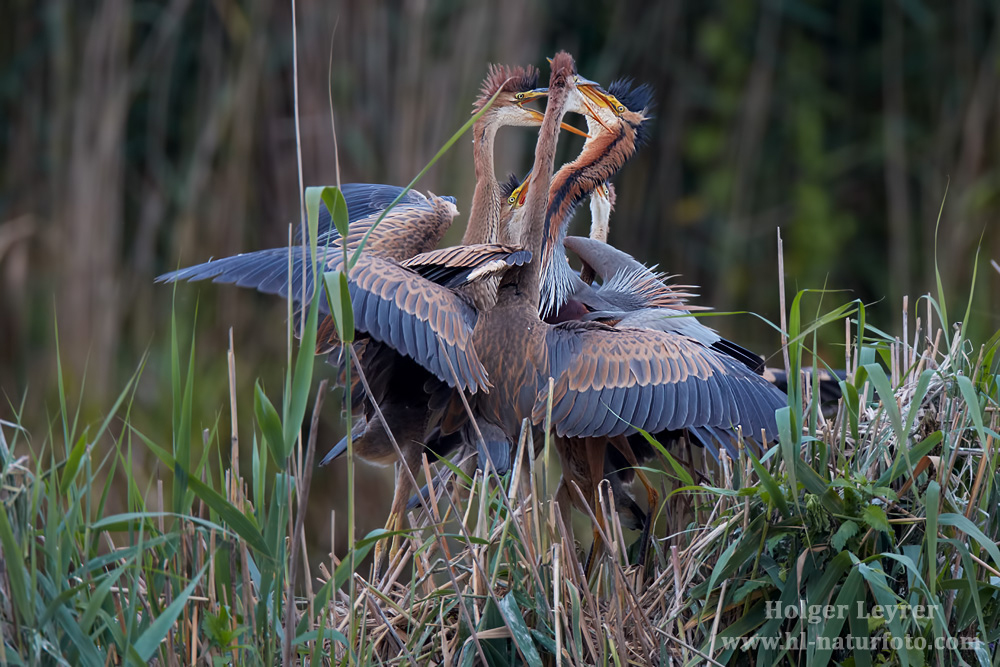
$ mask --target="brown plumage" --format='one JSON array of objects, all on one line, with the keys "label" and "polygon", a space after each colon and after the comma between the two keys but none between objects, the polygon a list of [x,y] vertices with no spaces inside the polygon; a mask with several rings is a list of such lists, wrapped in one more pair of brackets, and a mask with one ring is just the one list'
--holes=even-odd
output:
[{"label": "brown plumage", "polygon": [[[357,356],[373,394],[367,397],[356,385],[353,410],[359,410],[357,428],[352,431],[358,456],[373,463],[397,463],[394,495],[386,529],[392,531],[401,528],[402,515],[414,487],[411,480],[417,479],[422,453],[445,457],[461,444],[461,439],[443,437],[435,424],[437,413],[429,405],[433,395],[446,386],[474,391],[489,388],[485,377],[476,377],[476,367],[469,361],[476,356],[468,334],[480,311],[466,295],[452,290],[495,278],[511,266],[528,260],[531,256],[517,249],[496,244],[440,249],[417,255],[399,265],[381,258],[362,256],[352,273],[352,298],[356,315],[377,309],[379,322],[389,321],[385,329],[369,328],[370,335],[384,342],[366,346],[365,354]],[[424,350],[438,344],[448,351],[459,348],[463,354],[444,354],[434,360],[442,363],[426,363]],[[346,437],[328,453],[321,463],[328,463],[346,451]],[[424,339],[415,327],[400,326],[409,317],[424,320]],[[389,558],[394,557],[400,541],[394,536],[389,549]],[[383,548],[381,542],[376,551],[376,568],[381,567]],[[389,434],[394,436],[403,459],[399,459]],[[375,414],[375,403],[380,407],[385,424]],[[393,304],[386,316],[384,303]],[[373,294],[377,304],[369,307]],[[467,379],[476,378],[478,386]],[[422,280],[412,280],[414,273]]]},{"label": "brown plumage", "polygon": [[[159,277],[163,281],[214,279],[285,296],[312,295],[313,280],[319,271],[344,270],[343,247],[353,254],[367,234],[363,252],[349,272],[349,286],[356,328],[360,333],[354,348],[371,378],[372,391],[382,407],[389,429],[396,433],[404,453],[404,465],[412,470],[427,438],[428,394],[422,394],[421,387],[438,383],[471,392],[488,389],[488,378],[470,340],[478,315],[474,302],[454,289],[496,276],[510,266],[527,261],[530,256],[516,249],[496,245],[466,246],[459,252],[433,251],[458,211],[451,199],[410,193],[375,227],[378,215],[402,190],[388,186],[344,186],[350,219],[347,238],[340,238],[326,214],[321,231],[321,246],[317,251],[317,270],[308,270],[300,247],[268,249],[209,262]],[[359,411],[356,429],[359,457],[381,464],[397,459],[383,424],[373,417],[370,403],[356,386],[353,409]],[[396,527],[412,488],[401,466],[388,527]],[[331,319],[325,319],[320,328],[322,349],[340,348]],[[334,447],[324,462],[336,457],[347,446],[345,442]],[[325,299],[317,305],[326,313]]]},{"label": "brown plumage", "polygon": [[[512,265],[527,261],[530,256],[516,248],[497,244],[501,237],[501,196],[493,165],[493,148],[497,131],[503,126],[536,126],[541,123],[542,113],[523,106],[518,94],[536,87],[538,74],[535,68],[491,66],[482,87],[481,96],[474,105],[475,114],[496,94],[496,98],[473,127],[474,161],[477,179],[469,218],[462,246],[433,250],[440,237],[431,240],[432,233],[399,226],[388,229],[373,247],[380,255],[384,243],[394,252],[393,259],[437,285],[453,288],[478,311],[489,309],[494,303],[498,277]],[[435,393],[441,394],[443,377],[435,372],[436,379],[422,376],[401,359],[396,359],[391,350],[375,345],[362,360],[362,371],[377,378],[379,387],[372,387],[391,432],[403,434],[397,438],[404,464],[412,470],[426,447],[433,454],[444,455],[460,447],[459,458],[478,448],[468,428],[464,432],[441,430],[442,412],[429,404]],[[383,424],[374,424],[373,404],[366,400],[354,407],[362,410],[357,419],[368,427],[359,430],[359,451],[363,456],[395,453]],[[480,452],[494,459],[494,467],[504,470],[508,445],[484,424],[479,430],[487,434]],[[411,488],[408,475],[399,467],[389,527],[396,526],[402,512],[402,503]],[[447,380],[445,385],[462,387],[465,374],[461,358],[452,358],[459,381]],[[343,440],[323,460],[331,460],[347,448]],[[389,556],[395,553],[398,544],[394,539]],[[413,240],[392,239],[414,235]],[[323,331],[332,332],[334,327],[326,326]],[[448,330],[464,333],[464,328]],[[449,315],[446,308],[439,313]]]},{"label": "brown plumage", "polygon": [[[496,307],[482,316],[475,332],[475,345],[489,355],[488,366],[496,371],[497,384],[491,394],[476,396],[476,408],[484,420],[500,425],[509,436],[516,434],[522,419],[529,416],[537,425],[536,408],[545,402],[544,387],[550,374],[562,379],[562,371],[551,368],[553,356],[557,365],[565,365],[563,346],[574,347],[576,330],[568,330],[569,340],[560,340],[563,330],[543,323],[537,314],[542,273],[537,262],[510,271],[501,282]],[[573,62],[569,54],[561,53],[553,59],[548,106],[536,150],[535,161],[523,211],[524,245],[536,256],[542,244],[558,128],[565,110],[567,99],[573,92]],[[595,440],[600,470],[592,473],[591,478],[599,480],[603,475],[605,440]]]},{"label": "brown plumage", "polygon": [[[473,126],[473,158],[476,182],[468,223],[460,247],[438,251],[451,257],[462,257],[468,244],[487,245],[499,242],[517,244],[507,232],[509,218],[513,211],[504,198],[514,189],[498,181],[494,166],[494,150],[496,134],[502,126],[536,126],[541,124],[543,115],[536,110],[523,105],[533,98],[525,94],[537,87],[538,71],[533,67],[515,67],[492,64],[482,85],[480,96],[474,104],[473,113],[479,113],[492,98],[493,102]],[[456,434],[461,443],[454,459],[470,474],[474,466],[485,464],[484,457],[488,456],[493,459],[492,467],[502,473],[509,458],[509,447],[502,435],[487,423],[477,423],[475,429],[468,423],[463,404],[457,396],[443,411],[432,416],[432,420],[440,420],[437,433],[449,438]],[[499,274],[471,282],[461,291],[474,302],[479,310],[486,311],[494,306]],[[563,129],[583,134],[569,125],[560,124]],[[479,457],[469,457],[470,453],[478,449]],[[484,265],[483,270],[492,270],[495,265]]]},{"label": "brown plumage", "polygon": [[[500,184],[496,176],[494,165],[494,148],[496,135],[501,127],[510,126],[534,127],[540,125],[543,117],[541,112],[523,105],[531,99],[526,94],[537,86],[539,72],[533,66],[519,67],[492,65],[482,85],[480,97],[475,101],[473,113],[479,112],[493,96],[497,95],[492,105],[473,126],[473,153],[476,184],[466,230],[462,240],[462,244],[477,244],[501,242],[509,243],[510,239],[504,237],[505,228],[501,224],[501,209],[503,202]],[[580,134],[579,130],[567,125],[562,125],[563,129]]]},{"label": "brown plumage", "polygon": [[[509,434],[515,434],[523,417],[539,426],[545,417],[548,378],[554,378],[552,423],[563,465],[593,504],[604,469],[609,442],[632,467],[638,462],[626,438],[637,429],[656,430],[696,427],[723,430],[739,424],[751,432],[762,427],[774,431],[773,409],[782,402],[743,365],[686,336],[655,330],[611,327],[597,322],[565,322],[554,326],[540,321],[538,311],[546,268],[544,246],[554,247],[548,257],[563,257],[561,233],[574,206],[620,168],[623,154],[613,136],[636,137],[637,127],[629,122],[620,123],[619,132],[590,142],[583,155],[567,165],[552,179],[551,149],[555,142],[548,115],[555,109],[564,112],[574,92],[572,81],[550,86],[550,97],[525,206],[512,226],[520,232],[524,247],[543,260],[511,270],[501,282],[496,308],[481,317],[474,333],[474,343],[495,385],[489,394],[475,396],[476,408],[485,419],[500,425]],[[640,472],[653,508],[657,501],[656,492]],[[553,78],[558,80],[557,64],[553,64]],[[682,300],[673,292],[671,304]]]},{"label": "brown plumage", "polygon": [[[469,218],[462,246],[432,250],[439,238],[430,245],[417,245],[419,234],[405,249],[409,254],[398,252],[392,257],[437,285],[454,288],[479,311],[489,309],[494,304],[498,277],[511,265],[526,261],[531,256],[513,247],[496,244],[501,237],[501,196],[493,165],[493,148],[497,131],[503,126],[538,126],[543,116],[536,110],[524,107],[517,95],[536,86],[538,73],[535,68],[491,66],[473,110],[478,113],[496,93],[496,99],[473,127],[474,161],[477,179]],[[425,447],[433,454],[443,455],[459,448],[458,459],[477,449],[471,429],[450,431],[441,427],[443,411],[432,409],[428,402],[434,393],[441,393],[441,376],[436,373],[438,383],[423,377],[401,360],[394,361],[391,350],[376,347],[367,355],[377,370],[380,387],[374,388],[391,433],[401,432],[402,437],[397,438],[404,464],[414,472]],[[360,452],[376,456],[383,452],[394,453],[383,425],[373,423],[373,407],[367,400],[356,408],[363,408],[358,421],[370,425],[359,433]],[[485,434],[480,453],[494,459],[494,467],[504,471],[509,445],[484,423],[479,430]],[[402,503],[411,488],[408,475],[399,467],[389,528],[396,526],[402,512]],[[391,238],[412,234],[412,230],[396,227],[387,232],[387,242],[394,251]],[[331,460],[347,448],[343,440],[323,460]],[[467,372],[457,363],[453,371],[461,378]],[[362,371],[369,376],[368,362],[362,361]],[[394,539],[389,556],[395,553],[398,542]],[[447,385],[462,387],[462,382],[447,381]],[[381,238],[374,251],[382,252]]]}]

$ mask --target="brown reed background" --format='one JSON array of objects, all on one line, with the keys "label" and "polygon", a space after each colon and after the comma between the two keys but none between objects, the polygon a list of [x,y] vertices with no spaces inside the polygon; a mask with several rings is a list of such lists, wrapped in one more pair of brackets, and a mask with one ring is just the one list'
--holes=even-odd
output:
[{"label": "brown reed background", "polygon": [[[649,144],[619,177],[612,241],[641,259],[701,286],[702,303],[778,320],[775,227],[782,227],[789,290],[826,287],[850,291],[826,296],[827,305],[858,297],[873,305],[868,318],[892,331],[903,295],[919,296],[934,287],[934,227],[944,200],[937,257],[952,310],[965,310],[977,246],[986,258],[1000,258],[1000,8],[989,0],[959,0],[941,5],[913,0],[625,3],[511,0],[490,4],[440,0],[311,2],[298,3],[299,83],[304,178],[307,186],[336,182],[330,100],[332,90],[342,180],[405,184],[465,120],[488,63],[537,64],[547,77],[545,57],[561,47],[575,54],[581,74],[605,82],[624,75],[655,86],[657,105]],[[169,333],[172,288],[152,283],[158,273],[218,256],[283,244],[300,208],[293,103],[291,2],[256,1],[10,0],[0,10],[0,418],[21,410],[38,446],[56,409],[55,322],[70,395],[89,420],[105,412],[147,351],[150,355],[132,405],[133,419],[157,442],[170,442]],[[285,354],[284,304],[235,288],[184,285],[177,288],[176,312],[186,332],[198,310],[196,408],[200,428],[218,425],[223,442],[229,437],[225,354],[229,326],[234,330],[240,409],[249,417],[253,379],[260,377],[274,400],[279,400]],[[419,184],[420,189],[456,195],[466,213],[474,184],[467,136]],[[973,339],[983,340],[1000,326],[1000,292],[994,272],[981,271],[973,311]],[[768,355],[777,352],[777,334],[754,317],[742,314],[709,321],[725,334]],[[327,510],[344,504],[343,469],[321,471],[313,494],[317,540],[328,545]],[[530,162],[531,132],[509,128],[499,141],[498,170],[522,172]],[[385,474],[362,467],[360,488],[373,499],[361,530],[381,525],[388,501]],[[341,432],[334,401],[328,399],[320,442],[331,446]],[[839,331],[825,337],[825,357],[837,364]],[[152,475],[153,462],[139,457],[135,475]],[[580,144],[565,141],[566,158]]]}]

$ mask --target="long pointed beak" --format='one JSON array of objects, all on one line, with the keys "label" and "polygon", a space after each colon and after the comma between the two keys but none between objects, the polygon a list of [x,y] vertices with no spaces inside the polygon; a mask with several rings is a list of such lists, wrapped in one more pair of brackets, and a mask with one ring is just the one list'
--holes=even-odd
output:
[{"label": "long pointed beak", "polygon": [[585,138],[590,138],[590,135],[586,132],[564,122],[560,123],[560,128],[569,132]]},{"label": "long pointed beak", "polygon": [[522,207],[526,199],[527,192],[533,171],[529,170],[520,183],[512,192],[508,200],[511,207],[516,208]]},{"label": "long pointed beak", "polygon": [[604,128],[607,132],[611,133],[612,129],[605,124],[601,119],[599,115],[588,100],[594,101],[593,95],[597,93],[593,86],[579,86],[578,89],[582,94],[582,102],[587,111],[589,116],[596,122]]},{"label": "long pointed beak", "polygon": [[[590,135],[584,131],[577,128],[564,122],[560,124],[561,129],[585,138],[590,138]],[[521,109],[531,115],[540,125],[544,117],[543,113],[535,109],[521,106]],[[541,95],[535,96],[540,97]]]},{"label": "long pointed beak", "polygon": [[600,84],[597,82],[586,78],[576,73],[574,83],[579,87],[600,87]]},{"label": "long pointed beak", "polygon": [[539,88],[519,93],[518,102],[521,103],[547,96],[548,94],[548,87],[543,88]]}]

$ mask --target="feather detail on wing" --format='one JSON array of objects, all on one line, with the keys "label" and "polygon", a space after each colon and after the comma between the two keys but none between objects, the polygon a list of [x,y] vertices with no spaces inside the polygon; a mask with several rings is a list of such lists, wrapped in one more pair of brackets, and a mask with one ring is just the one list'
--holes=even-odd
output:
[{"label": "feather detail on wing", "polygon": [[[571,437],[602,437],[634,433],[637,427],[652,433],[691,427],[709,426],[727,429],[742,425],[745,433],[759,433],[761,428],[772,434],[775,430],[774,410],[785,404],[784,396],[771,385],[741,364],[687,337],[651,330],[614,328],[595,323],[568,322],[551,328],[547,337],[550,360],[549,373],[555,378],[552,420],[557,435]],[[546,392],[542,390],[537,397],[532,415],[534,423],[541,423],[545,416]]]}]

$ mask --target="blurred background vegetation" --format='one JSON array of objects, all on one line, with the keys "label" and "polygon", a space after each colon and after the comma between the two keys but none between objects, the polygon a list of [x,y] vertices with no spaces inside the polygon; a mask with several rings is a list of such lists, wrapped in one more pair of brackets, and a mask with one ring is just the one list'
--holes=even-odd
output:
[{"label": "blurred background vegetation", "polygon": [[[544,57],[563,47],[576,56],[580,73],[606,83],[624,75],[655,86],[657,104],[649,144],[620,175],[611,241],[639,258],[701,286],[702,302],[722,311],[752,311],[776,323],[779,315],[775,228],[783,230],[788,290],[826,287],[848,291],[826,296],[825,306],[860,297],[876,325],[898,333],[902,296],[923,294],[934,287],[934,228],[943,202],[937,257],[949,302],[965,307],[979,244],[985,257],[1000,258],[1000,7],[992,0],[957,0],[951,3],[864,0],[642,3],[510,0],[492,5],[445,0],[347,1],[298,3],[299,83],[304,184],[334,184],[337,177],[331,127],[331,92],[342,180],[405,184],[467,118],[488,63],[535,64],[548,76]],[[37,444],[44,440],[56,392],[56,320],[67,383],[88,420],[106,409],[148,352],[131,419],[157,441],[170,440],[168,349],[172,288],[152,283],[159,273],[207,259],[286,243],[289,224],[299,218],[299,194],[293,102],[291,3],[235,0],[7,0],[0,10],[0,418],[20,408]],[[175,311],[188,328],[197,314],[197,424],[229,438],[226,353],[229,326],[234,330],[240,408],[248,415],[257,376],[277,401],[286,358],[284,303],[227,287],[179,285]],[[468,136],[419,183],[419,189],[455,195],[467,213],[474,183]],[[320,470],[313,501],[317,542],[329,545],[328,511],[345,503],[344,470]],[[779,348],[776,332],[750,315],[734,315],[709,321],[729,337],[770,356]],[[973,306],[972,339],[981,341],[1000,326],[998,276],[981,272]],[[391,488],[383,471],[360,468],[370,516],[361,517],[361,531],[382,525]],[[522,173],[535,140],[530,131],[509,128],[500,137],[497,169]],[[320,442],[325,449],[341,436],[335,402],[327,401]],[[826,332],[824,356],[837,366],[843,332]],[[139,458],[135,475],[152,475],[155,461]],[[562,147],[567,159],[579,145],[567,140]],[[461,235],[462,217],[448,239]]]}]

